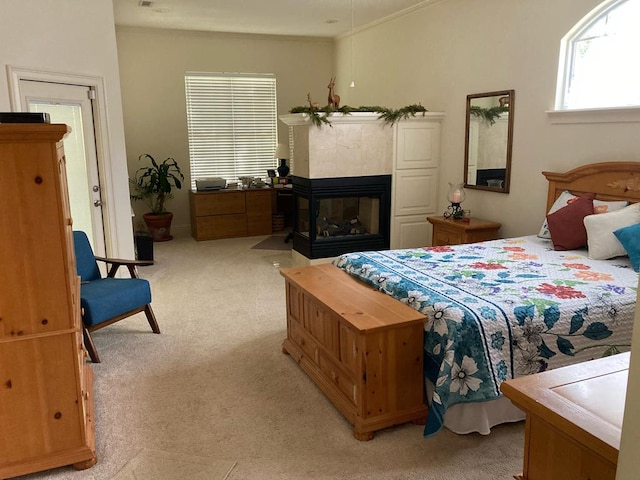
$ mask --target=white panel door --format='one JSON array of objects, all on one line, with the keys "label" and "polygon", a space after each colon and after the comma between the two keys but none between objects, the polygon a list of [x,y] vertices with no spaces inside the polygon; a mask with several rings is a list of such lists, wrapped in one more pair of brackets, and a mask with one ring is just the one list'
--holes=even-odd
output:
[{"label": "white panel door", "polygon": [[439,166],[440,136],[440,123],[408,122],[398,122],[397,129],[396,161],[395,166],[396,169],[404,169],[433,168]]},{"label": "white panel door", "polygon": [[391,249],[417,248],[432,245],[432,230],[431,225],[427,220],[425,215],[407,215],[394,218],[392,229]]},{"label": "white panel door", "polygon": [[394,178],[394,196],[393,207],[394,215],[407,215],[433,213],[436,209],[437,201],[437,169],[419,170],[421,171],[403,170],[396,171]]},{"label": "white panel door", "polygon": [[23,110],[33,112],[44,112],[50,115],[51,123],[64,123],[71,127],[71,133],[63,140],[65,153],[73,229],[85,231],[97,255],[105,255],[104,225],[99,171],[95,135],[92,103],[90,99],[90,88],[85,86],[26,80],[20,80],[21,101]]},{"label": "white panel door", "polygon": [[438,178],[440,157],[441,113],[431,118],[404,120],[396,124],[393,169],[392,194],[391,248],[411,248],[431,245],[432,229],[425,217],[434,214],[437,208]]}]

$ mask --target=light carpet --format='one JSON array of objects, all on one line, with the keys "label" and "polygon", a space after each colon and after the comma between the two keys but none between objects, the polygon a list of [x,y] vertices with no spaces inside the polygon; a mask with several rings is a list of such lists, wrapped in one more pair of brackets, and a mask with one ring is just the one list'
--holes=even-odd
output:
[{"label": "light carpet", "polygon": [[221,462],[208,458],[144,449],[126,464],[126,465],[112,480],[171,480],[175,479],[202,480],[226,480],[236,464],[232,462]]},{"label": "light carpet", "polygon": [[291,252],[250,248],[267,236],[197,242],[188,236],[154,244],[156,264],[139,269],[141,276],[150,280],[153,294],[153,305],[162,334],[154,335],[142,313],[95,332],[93,336],[103,363],[94,365],[95,422],[98,463],[88,470],[76,471],[69,466],[25,477],[40,480],[111,480],[143,449],[212,459],[224,466],[237,462],[227,480],[298,480],[303,479],[400,480],[449,479],[463,480],[508,479],[523,470],[524,423],[499,426],[489,435],[457,435],[445,430],[426,440],[422,435],[423,427],[409,423],[377,432],[374,439],[364,443],[353,438],[352,428],[290,356],[282,353],[282,342],[286,335],[285,283],[278,269],[291,265]]},{"label": "light carpet", "polygon": [[278,250],[291,250],[292,246],[292,241],[290,238],[288,242],[284,242],[287,238],[287,233],[283,234],[272,235],[263,240],[256,244],[251,247],[253,249]]}]

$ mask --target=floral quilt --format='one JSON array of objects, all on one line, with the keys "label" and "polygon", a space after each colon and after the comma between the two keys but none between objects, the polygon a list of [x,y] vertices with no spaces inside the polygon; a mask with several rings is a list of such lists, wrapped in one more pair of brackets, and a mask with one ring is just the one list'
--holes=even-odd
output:
[{"label": "floral quilt", "polygon": [[639,278],[626,257],[603,261],[589,259],[586,250],[554,251],[550,242],[530,236],[463,245],[343,254],[334,261],[335,265],[426,315],[424,343],[425,354],[424,375],[435,385],[424,436],[433,435],[442,428],[446,408],[457,403],[485,401],[500,397],[500,383],[512,378],[618,353],[630,349],[633,317]]}]

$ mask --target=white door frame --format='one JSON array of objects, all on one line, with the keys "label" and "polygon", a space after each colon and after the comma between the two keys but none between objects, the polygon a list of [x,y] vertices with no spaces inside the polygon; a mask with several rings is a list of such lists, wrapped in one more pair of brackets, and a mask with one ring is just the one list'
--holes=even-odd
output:
[{"label": "white door frame", "polygon": [[80,74],[53,72],[7,65],[8,82],[11,106],[12,111],[17,112],[21,111],[21,99],[20,80],[27,80],[76,85],[90,88],[95,91],[94,108],[93,110],[98,168],[101,182],[103,205],[103,214],[106,256],[113,254],[112,241],[112,233],[117,231],[115,215],[113,211],[112,202],[114,198],[113,182],[110,174],[111,170],[109,146],[109,137],[107,117],[104,78],[100,77]]}]

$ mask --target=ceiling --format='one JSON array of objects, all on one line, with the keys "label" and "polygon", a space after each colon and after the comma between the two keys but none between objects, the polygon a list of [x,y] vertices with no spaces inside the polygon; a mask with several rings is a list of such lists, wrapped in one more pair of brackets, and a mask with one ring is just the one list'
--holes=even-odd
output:
[{"label": "ceiling", "polygon": [[117,26],[178,29],[217,32],[296,36],[326,37],[330,38],[346,34],[355,29],[413,10],[434,0],[113,0],[114,6],[115,22]]}]

